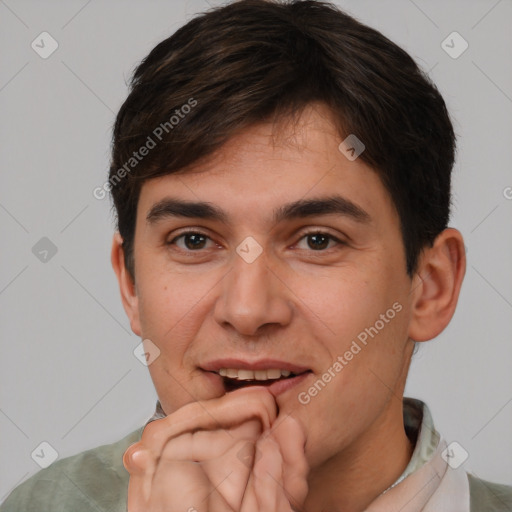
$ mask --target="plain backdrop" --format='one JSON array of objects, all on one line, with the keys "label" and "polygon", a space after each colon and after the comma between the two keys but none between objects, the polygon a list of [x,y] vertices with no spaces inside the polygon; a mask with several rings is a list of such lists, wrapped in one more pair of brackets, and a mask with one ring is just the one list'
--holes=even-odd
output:
[{"label": "plain backdrop", "polygon": [[[113,221],[109,199],[96,200],[91,191],[106,182],[111,131],[115,114],[128,93],[126,83],[135,65],[155,46],[198,12],[221,3],[212,0],[120,1],[47,1],[1,0],[0,5],[0,43],[2,48],[0,72],[0,219],[2,238],[0,277],[1,364],[0,443],[0,502],[12,488],[40,469],[30,454],[45,440],[62,458],[101,444],[114,442],[143,424],[154,411],[156,396],[147,368],[132,353],[140,341],[131,331],[123,310],[109,258]],[[435,340],[424,344],[412,362],[406,394],[428,402],[437,428],[448,442],[457,441],[468,453],[466,470],[491,481],[512,484],[512,125],[512,0],[405,0],[383,1],[341,0],[336,3],[362,21],[378,29],[409,52],[432,77],[447,101],[459,139],[457,160],[454,173],[452,225],[463,233],[467,248],[468,266],[458,308],[450,326]],[[46,31],[58,44],[57,50],[44,60],[32,47]],[[45,35],[45,51],[51,49],[51,40]],[[453,58],[467,43],[468,47],[458,58]],[[441,43],[452,47],[450,56]]]}]

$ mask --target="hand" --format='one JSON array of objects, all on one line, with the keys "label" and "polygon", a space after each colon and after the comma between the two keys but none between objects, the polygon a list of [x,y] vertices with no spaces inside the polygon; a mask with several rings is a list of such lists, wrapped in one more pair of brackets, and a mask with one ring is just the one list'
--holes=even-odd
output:
[{"label": "hand", "polygon": [[[265,388],[260,386],[241,389],[215,399],[190,403],[165,418],[154,421],[146,426],[140,441],[130,446],[124,454],[123,462],[130,475],[128,494],[128,512],[184,511],[211,512],[240,511],[247,488],[251,490],[246,499],[246,504],[260,500],[259,479],[248,484],[254,460],[255,447],[262,432],[269,430],[276,417],[276,405],[273,397]],[[265,442],[261,443],[264,464],[257,467],[265,472],[269,459],[268,450],[278,437],[268,436]]]},{"label": "hand", "polygon": [[308,492],[307,477],[309,469],[306,460],[304,450],[306,438],[304,433],[298,422],[293,417],[289,416],[274,423],[271,430],[261,436],[256,443],[256,453],[254,465],[242,503],[241,512],[288,512],[301,509]]}]

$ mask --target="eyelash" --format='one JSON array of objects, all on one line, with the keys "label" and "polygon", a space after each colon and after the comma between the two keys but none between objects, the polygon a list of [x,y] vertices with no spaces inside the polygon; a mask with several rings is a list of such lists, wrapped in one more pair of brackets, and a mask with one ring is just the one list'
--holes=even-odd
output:
[{"label": "eyelash", "polygon": [[[301,233],[298,243],[303,239],[308,236],[315,235],[323,235],[327,237],[332,241],[336,242],[338,246],[346,246],[347,243],[339,239],[331,234],[327,232],[316,229],[317,230],[312,230]],[[212,239],[206,234],[198,230],[189,230],[181,233],[168,242],[166,242],[166,245],[176,245],[175,242],[179,239],[188,235],[200,235],[210,240]],[[192,253],[201,253],[203,249],[194,250],[178,248],[179,250],[192,255]],[[317,253],[327,252],[334,248],[328,249],[322,249],[316,250],[310,249],[310,252]]]}]

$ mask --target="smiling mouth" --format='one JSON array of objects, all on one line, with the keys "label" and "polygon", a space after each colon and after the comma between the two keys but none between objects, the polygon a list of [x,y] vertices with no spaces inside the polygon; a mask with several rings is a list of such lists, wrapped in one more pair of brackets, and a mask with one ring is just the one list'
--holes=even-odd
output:
[{"label": "smiling mouth", "polygon": [[295,373],[288,370],[273,369],[263,370],[231,369],[222,368],[218,371],[214,372],[222,378],[223,384],[226,392],[232,391],[246,387],[253,386],[271,386],[276,383],[282,381],[290,381],[307,373],[311,373],[311,369],[299,373]]}]

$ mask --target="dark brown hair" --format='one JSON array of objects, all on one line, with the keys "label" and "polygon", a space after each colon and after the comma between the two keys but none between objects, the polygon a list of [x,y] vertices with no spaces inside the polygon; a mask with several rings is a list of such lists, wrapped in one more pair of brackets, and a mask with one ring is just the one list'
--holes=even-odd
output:
[{"label": "dark brown hair", "polygon": [[183,170],[214,152],[241,129],[261,121],[294,118],[310,103],[320,101],[330,108],[339,127],[341,141],[349,134],[355,134],[367,147],[359,157],[374,168],[391,196],[400,218],[408,275],[413,276],[421,249],[432,242],[447,225],[450,207],[450,182],[455,150],[455,136],[444,101],[436,88],[408,54],[379,32],[360,23],[329,3],[311,0],[289,1],[241,0],[197,16],[155,47],[134,71],[128,96],[117,116],[113,132],[112,153],[109,182],[128,269],[134,278],[133,243],[138,200],[142,184],[149,179]]}]

